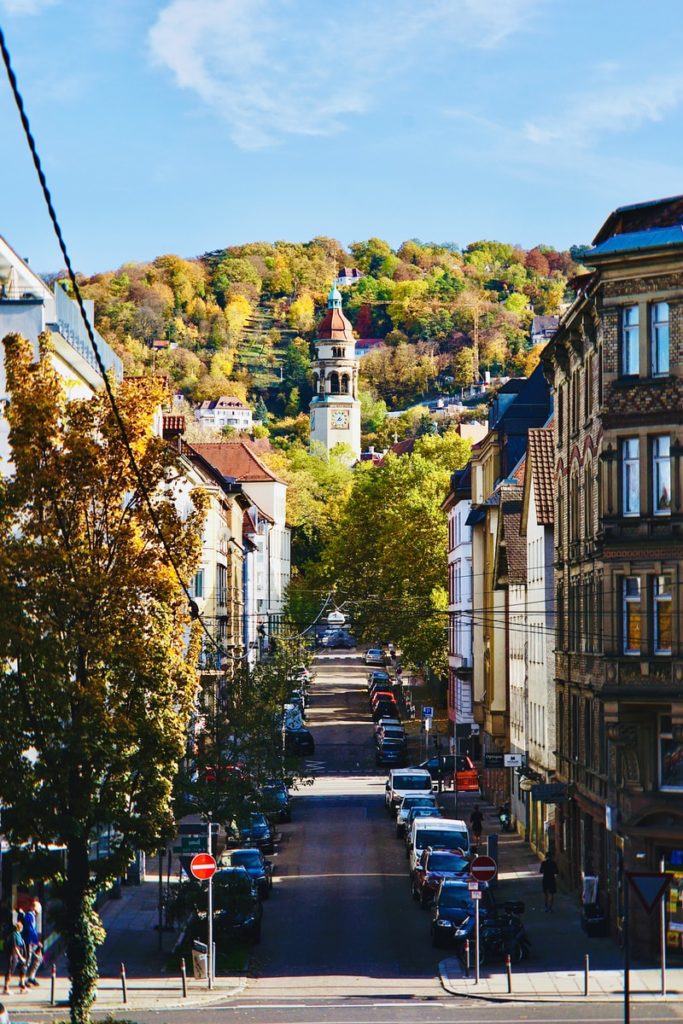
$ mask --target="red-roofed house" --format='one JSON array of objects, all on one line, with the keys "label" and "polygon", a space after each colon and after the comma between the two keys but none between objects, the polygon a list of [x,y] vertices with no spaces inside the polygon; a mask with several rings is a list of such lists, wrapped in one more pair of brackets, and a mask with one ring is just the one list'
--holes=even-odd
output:
[{"label": "red-roofed house", "polygon": [[249,442],[241,439],[219,442],[195,444],[194,448],[224,477],[236,480],[250,500],[249,511],[252,523],[257,528],[253,538],[256,546],[256,573],[253,598],[256,603],[257,623],[266,627],[268,636],[277,631],[284,606],[291,573],[291,539],[286,520],[287,485],[261,459]]}]

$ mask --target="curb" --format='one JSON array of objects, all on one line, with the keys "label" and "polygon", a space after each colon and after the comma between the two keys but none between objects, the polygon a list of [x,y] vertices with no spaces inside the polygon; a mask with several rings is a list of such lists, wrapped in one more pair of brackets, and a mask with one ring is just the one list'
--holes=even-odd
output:
[{"label": "curb", "polygon": [[[573,993],[539,994],[535,992],[517,993],[496,993],[474,992],[469,988],[459,988],[456,981],[451,981],[448,964],[453,962],[453,958],[441,960],[438,965],[439,977],[443,989],[451,995],[481,1002],[502,1003],[548,1003],[605,1004],[614,1003],[623,1004],[623,993],[608,994],[604,993],[584,995]],[[664,1003],[681,1000],[680,991],[668,992],[665,996],[655,993],[631,993],[631,1003]]]}]

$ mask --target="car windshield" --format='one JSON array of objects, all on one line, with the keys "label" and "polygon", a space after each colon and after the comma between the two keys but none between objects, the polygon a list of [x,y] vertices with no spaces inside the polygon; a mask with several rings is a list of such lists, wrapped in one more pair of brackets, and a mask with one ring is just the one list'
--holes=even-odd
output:
[{"label": "car windshield", "polygon": [[369,649],[367,653],[369,657],[370,656],[373,657],[377,657],[381,656],[381,651],[378,649]]},{"label": "car windshield", "polygon": [[438,871],[461,872],[467,870],[469,862],[466,858],[450,853],[434,853],[429,856],[427,867],[431,871]]},{"label": "car windshield", "polygon": [[440,828],[419,828],[416,833],[415,844],[418,849],[424,849],[428,847],[452,850],[458,847],[463,849],[467,849],[469,844],[467,834],[459,831]]},{"label": "car windshield", "polygon": [[244,830],[255,828],[263,827],[267,825],[267,818],[261,813],[252,813],[250,816],[240,822],[240,828]]},{"label": "car windshield", "polygon": [[401,776],[394,779],[394,788],[403,791],[431,789],[431,781],[422,776]]},{"label": "car windshield", "polygon": [[401,740],[404,738],[405,734],[404,730],[399,727],[384,727],[383,734],[386,739],[390,739]]},{"label": "car windshield", "polygon": [[461,909],[470,911],[474,911],[474,902],[470,897],[467,890],[461,887],[455,887],[443,886],[438,898],[438,905],[440,908],[453,909]]},{"label": "car windshield", "polygon": [[257,851],[236,851],[231,854],[231,864],[234,866],[243,866],[246,868],[252,868],[261,867],[262,863],[260,855]]},{"label": "car windshield", "polygon": [[415,807],[410,809],[409,815],[413,820],[418,817],[436,817],[440,816],[440,812],[438,808],[433,805],[422,807]]},{"label": "car windshield", "polygon": [[437,802],[432,798],[421,796],[405,796],[400,808],[403,810],[408,810],[414,808],[435,808]]}]

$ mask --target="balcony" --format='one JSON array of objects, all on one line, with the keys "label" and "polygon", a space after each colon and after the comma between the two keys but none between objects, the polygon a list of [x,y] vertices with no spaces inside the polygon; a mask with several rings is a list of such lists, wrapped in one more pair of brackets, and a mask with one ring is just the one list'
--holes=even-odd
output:
[{"label": "balcony", "polygon": [[[89,365],[99,373],[99,367],[77,303],[70,299],[62,287],[56,282],[54,289],[57,324],[57,330]],[[92,329],[96,347],[107,373],[112,372],[116,380],[121,380],[123,376],[123,363],[93,326]],[[94,313],[88,310],[88,315],[92,325]]]}]

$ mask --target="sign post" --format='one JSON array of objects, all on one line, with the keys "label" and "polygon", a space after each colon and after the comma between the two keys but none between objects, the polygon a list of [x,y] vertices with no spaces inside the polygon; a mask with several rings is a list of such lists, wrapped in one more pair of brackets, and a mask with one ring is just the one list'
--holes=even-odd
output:
[{"label": "sign post", "polygon": [[[208,880],[208,903],[207,908],[208,930],[207,972],[208,989],[213,989],[213,886],[212,882],[217,866],[214,857],[209,853],[199,853],[194,856],[190,864],[190,873],[199,881]],[[211,843],[211,822],[208,826],[209,847]]]},{"label": "sign post", "polygon": [[497,864],[492,858],[483,855],[473,858],[470,867],[470,872],[474,882],[468,883],[468,890],[472,884],[476,884],[476,890],[471,890],[470,894],[475,903],[475,983],[479,983],[480,943],[480,931],[479,904],[483,894],[478,887],[480,882],[490,883],[494,878],[497,872]]},{"label": "sign post", "polygon": [[663,872],[624,872],[626,879],[623,896],[623,904],[624,924],[623,928],[624,948],[624,1024],[630,1024],[630,959],[629,936],[629,889],[631,885],[648,915],[652,914],[653,910],[664,898],[671,880],[669,875]]}]

